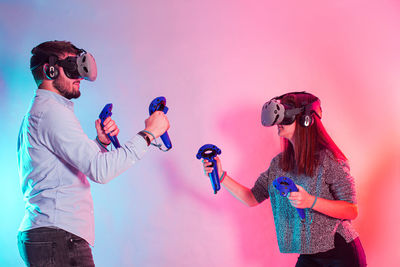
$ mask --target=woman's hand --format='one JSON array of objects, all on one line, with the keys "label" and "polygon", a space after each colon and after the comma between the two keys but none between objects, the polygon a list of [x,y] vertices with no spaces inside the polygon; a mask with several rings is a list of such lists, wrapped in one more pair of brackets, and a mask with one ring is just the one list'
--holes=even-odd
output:
[{"label": "woman's hand", "polygon": [[300,191],[296,192],[291,192],[288,197],[290,201],[291,205],[297,208],[310,208],[314,203],[313,210],[314,210],[331,217],[341,219],[345,219],[354,220],[358,215],[358,209],[357,205],[346,201],[340,200],[330,200],[318,197],[318,198],[309,194],[305,189],[298,185],[296,185]]},{"label": "woman's hand", "polygon": [[107,134],[110,134],[110,136],[117,136],[119,133],[119,129],[116,124],[114,120],[111,119],[111,117],[108,117],[104,122],[104,129],[101,125],[101,121],[102,120],[98,119],[95,121],[95,125],[97,132],[98,139],[99,139],[101,143],[105,145],[109,145],[111,142],[112,141],[108,138]]},{"label": "woman's hand", "polygon": [[289,201],[290,199],[290,204],[296,208],[300,208],[302,209],[311,207],[314,201],[315,197],[309,194],[304,188],[299,185],[296,185],[299,191],[297,192],[291,192],[288,197]]},{"label": "woman's hand", "polygon": [[[212,166],[212,162],[209,161],[205,159],[203,161],[204,172],[206,176],[213,171],[214,167]],[[221,177],[223,172],[222,167],[221,160],[216,156],[214,159],[216,160],[218,172],[218,176],[219,178]]]}]

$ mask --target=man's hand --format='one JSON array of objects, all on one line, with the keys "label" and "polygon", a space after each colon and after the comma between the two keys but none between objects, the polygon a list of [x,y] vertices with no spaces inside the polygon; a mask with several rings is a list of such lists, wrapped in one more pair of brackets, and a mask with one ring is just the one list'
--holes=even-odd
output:
[{"label": "man's hand", "polygon": [[[170,127],[168,119],[164,113],[165,112],[159,111],[155,111],[150,117],[145,120],[145,130],[150,132],[157,138],[166,132],[169,128]],[[150,136],[149,137],[152,142],[153,138],[154,137]]]},{"label": "man's hand", "polygon": [[98,119],[95,121],[95,125],[97,132],[98,139],[99,139],[101,143],[105,145],[109,145],[111,142],[112,141],[108,138],[107,134],[109,134],[112,136],[117,136],[119,133],[119,129],[116,124],[114,120],[111,119],[111,117],[108,117],[104,122],[104,128],[102,128],[100,119]]}]

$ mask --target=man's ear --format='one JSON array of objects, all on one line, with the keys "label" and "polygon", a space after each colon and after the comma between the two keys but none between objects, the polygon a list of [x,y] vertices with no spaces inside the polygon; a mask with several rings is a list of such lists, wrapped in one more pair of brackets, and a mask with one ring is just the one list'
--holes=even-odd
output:
[{"label": "man's ear", "polygon": [[43,72],[43,76],[45,80],[46,79],[48,80],[49,78],[47,74],[49,68],[49,64],[48,63],[44,63],[46,64],[43,64],[43,70],[42,68]]}]

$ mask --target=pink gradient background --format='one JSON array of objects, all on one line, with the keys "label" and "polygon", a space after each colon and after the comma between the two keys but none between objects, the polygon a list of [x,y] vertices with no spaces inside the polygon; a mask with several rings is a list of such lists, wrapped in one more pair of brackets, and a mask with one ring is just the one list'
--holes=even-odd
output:
[{"label": "pink gradient background", "polygon": [[400,33],[400,2],[396,0],[280,1],[114,1],[0,1],[0,111],[3,116],[3,132],[1,158],[3,172],[2,219],[0,230],[0,266],[23,266],[16,247],[16,233],[23,211],[16,166],[16,138],[21,120],[33,94],[34,84],[28,69],[31,48],[41,42],[55,39],[68,40],[94,54],[100,71],[96,83],[81,82],[82,97],[74,102],[76,113],[89,137],[95,137],[94,121],[105,103],[114,103],[113,116],[121,130],[119,138],[121,143],[143,128],[149,102],[160,94],[167,97],[171,125],[170,134],[174,148],[166,154],[152,149],[141,162],[107,185],[92,184],[96,221],[96,244],[93,250],[96,266],[276,266],[294,266],[298,255],[279,253],[269,200],[254,208],[247,208],[223,189],[216,195],[212,194],[211,186],[194,154],[203,143],[216,143],[222,150],[223,168],[241,183],[250,188],[280,148],[275,128],[263,128],[260,123],[260,111],[263,104],[271,98],[289,91],[306,90],[317,95],[322,101],[324,124],[333,138],[350,160],[358,191],[359,216],[354,222],[364,246],[369,266],[400,266],[400,212],[398,197],[400,190]]}]

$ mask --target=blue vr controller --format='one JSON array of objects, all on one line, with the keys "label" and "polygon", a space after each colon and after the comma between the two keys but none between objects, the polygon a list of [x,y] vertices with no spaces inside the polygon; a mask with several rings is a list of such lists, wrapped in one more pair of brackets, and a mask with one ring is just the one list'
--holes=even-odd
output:
[{"label": "blue vr controller", "polygon": [[[274,187],[280,192],[280,195],[285,197],[291,192],[298,192],[299,190],[291,179],[287,177],[278,177],[280,178],[276,178],[273,182]],[[305,218],[305,214],[304,209],[301,209],[297,208],[298,213],[302,220],[306,219]]]},{"label": "blue vr controller", "polygon": [[210,179],[214,193],[215,195],[220,189],[220,181],[218,176],[218,172],[216,160],[214,159],[217,155],[221,154],[221,150],[216,146],[211,144],[206,144],[201,147],[198,152],[196,156],[197,159],[202,159],[200,158],[206,159],[212,163],[210,167],[213,167],[213,171],[209,174]]},{"label": "blue vr controller", "polygon": [[[156,111],[161,111],[165,113],[163,114],[167,114],[168,110],[168,108],[166,105],[166,98],[162,96],[156,98],[150,103],[149,110],[149,114],[151,115]],[[166,151],[170,150],[172,147],[171,141],[167,132],[167,130],[162,136],[161,134],[161,138],[164,144],[167,149]]]},{"label": "blue vr controller", "polygon": [[[104,123],[105,119],[111,116],[112,114],[112,109],[113,105],[110,103],[106,105],[105,106],[101,112],[99,116],[99,117],[101,121],[101,126],[104,127]],[[117,137],[115,136],[110,136],[110,134],[107,134],[108,138],[110,139],[113,144],[115,148],[118,148],[122,146],[120,144]]]}]

